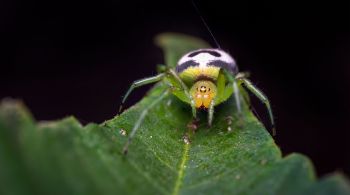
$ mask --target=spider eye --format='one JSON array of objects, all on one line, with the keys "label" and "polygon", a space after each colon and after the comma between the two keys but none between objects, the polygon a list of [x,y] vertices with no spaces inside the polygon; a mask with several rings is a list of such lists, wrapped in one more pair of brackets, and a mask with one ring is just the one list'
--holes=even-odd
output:
[{"label": "spider eye", "polygon": [[200,88],[200,92],[205,93],[207,91],[207,87],[205,86],[201,86]]}]

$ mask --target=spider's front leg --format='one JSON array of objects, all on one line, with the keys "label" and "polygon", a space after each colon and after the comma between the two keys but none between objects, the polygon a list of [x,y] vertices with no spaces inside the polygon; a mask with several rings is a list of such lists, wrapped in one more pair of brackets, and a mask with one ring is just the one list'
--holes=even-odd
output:
[{"label": "spider's front leg", "polygon": [[212,100],[209,107],[208,112],[208,126],[211,127],[213,119],[214,112],[215,100]]},{"label": "spider's front leg", "polygon": [[175,86],[180,86],[181,88],[181,92],[187,100],[186,102],[189,102],[191,106],[193,118],[196,119],[197,117],[197,112],[195,102],[189,91],[188,87],[186,85],[181,79],[178,75],[173,69],[169,69],[168,74],[169,72],[169,76],[172,78],[171,80]]},{"label": "spider's front leg", "polygon": [[142,79],[134,81],[131,85],[126,93],[123,98],[121,104],[119,108],[119,115],[122,110],[124,104],[128,97],[134,89],[145,85],[154,83],[159,81],[163,79],[165,75],[164,73],[163,73],[158,74],[158,75]]},{"label": "spider's front leg", "polygon": [[[235,104],[238,117],[238,122],[237,122],[239,126],[242,126],[244,121],[243,119],[242,104],[242,95],[241,90],[242,90],[239,86],[238,80],[236,79],[235,75],[231,72],[225,69],[221,69],[220,73],[219,74],[217,82],[218,94],[217,98],[216,98],[214,103],[219,104],[225,101],[231,97],[232,95],[234,98]],[[228,118],[233,119],[233,114],[232,116],[228,116]],[[232,123],[231,121],[228,125],[229,125],[233,124]]]},{"label": "spider's front leg", "polygon": [[270,120],[272,127],[272,134],[275,135],[276,135],[276,133],[274,119],[270,103],[266,95],[254,85],[253,85],[251,81],[246,78],[242,77],[238,77],[238,79],[241,83],[245,85],[247,89],[253,93],[266,107],[268,111],[270,119]]}]

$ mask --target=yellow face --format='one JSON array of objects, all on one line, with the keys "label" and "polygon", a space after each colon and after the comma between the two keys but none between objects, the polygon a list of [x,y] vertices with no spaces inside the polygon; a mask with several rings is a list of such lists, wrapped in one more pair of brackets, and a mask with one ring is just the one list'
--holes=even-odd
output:
[{"label": "yellow face", "polygon": [[197,81],[192,87],[190,91],[191,94],[193,99],[195,102],[196,108],[209,108],[210,105],[212,101],[215,97],[217,93],[217,90],[215,85],[213,82],[205,80],[206,81]]}]

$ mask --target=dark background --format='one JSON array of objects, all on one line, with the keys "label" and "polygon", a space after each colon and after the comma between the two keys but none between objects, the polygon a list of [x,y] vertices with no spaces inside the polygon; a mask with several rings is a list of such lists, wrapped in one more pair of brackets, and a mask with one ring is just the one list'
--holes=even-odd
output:
[{"label": "dark background", "polygon": [[[153,45],[153,37],[158,33],[168,31],[182,32],[200,37],[212,43],[212,39],[189,1],[185,1],[142,3],[134,1],[127,3],[115,0],[90,2],[86,1],[25,1],[15,0],[0,2],[0,36],[0,98],[11,97],[22,99],[33,113],[34,117],[39,120],[51,120],[74,115],[83,122],[95,122],[99,123],[116,115],[121,97],[133,80],[156,74],[156,64],[163,62],[161,50]],[[350,94],[350,17],[349,2],[293,2],[285,3],[241,2],[230,3],[223,1],[197,1],[198,7],[223,48],[229,52],[236,58],[241,70],[251,72],[251,79],[269,96],[276,117],[278,134],[275,138],[283,153],[300,152],[305,154],[313,160],[318,174],[323,175],[330,172],[339,171],[350,174],[350,106],[349,102]],[[135,103],[149,88],[145,87],[132,95],[128,105]],[[257,105],[260,116],[264,119],[267,113]]]}]

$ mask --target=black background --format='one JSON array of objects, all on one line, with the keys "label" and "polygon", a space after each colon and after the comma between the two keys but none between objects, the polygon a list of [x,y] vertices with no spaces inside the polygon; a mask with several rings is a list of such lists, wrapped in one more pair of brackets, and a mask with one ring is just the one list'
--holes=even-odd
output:
[{"label": "black background", "polygon": [[[112,118],[117,112],[121,97],[133,80],[156,74],[155,65],[163,62],[161,50],[153,45],[153,37],[158,33],[168,31],[182,32],[200,37],[212,43],[212,39],[189,1],[139,2],[134,1],[127,3],[115,0],[90,2],[86,1],[23,1],[17,0],[0,2],[0,67],[0,98],[11,97],[22,99],[33,113],[34,117],[39,120],[51,120],[73,115],[84,122],[100,122]],[[309,156],[314,162],[318,175],[339,171],[350,174],[350,123],[349,85],[350,79],[350,3],[333,1],[325,3],[319,2],[262,2],[242,1],[231,3],[223,1],[197,1],[197,5],[222,47],[234,56],[242,70],[251,72],[251,79],[269,96],[276,117],[278,134],[275,139],[285,155],[294,152],[300,152]],[[128,105],[131,105],[141,98],[148,88],[146,87],[132,95]],[[265,119],[266,113],[258,104],[259,116]]]}]

